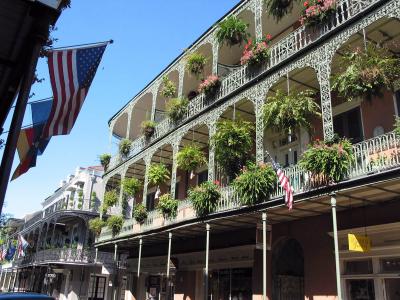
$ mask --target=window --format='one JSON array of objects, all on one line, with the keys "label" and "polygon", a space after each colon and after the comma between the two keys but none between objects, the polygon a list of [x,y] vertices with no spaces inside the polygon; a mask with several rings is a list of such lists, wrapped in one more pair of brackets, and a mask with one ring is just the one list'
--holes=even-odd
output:
[{"label": "window", "polygon": [[367,260],[361,260],[347,261],[345,262],[345,266],[346,274],[350,275],[354,275],[371,274],[373,273],[372,261],[369,259]]},{"label": "window", "polygon": [[397,111],[397,115],[400,116],[400,90],[397,90],[395,93],[395,99]]},{"label": "window", "polygon": [[148,194],[146,200],[146,208],[149,212],[149,210],[154,210],[155,204],[155,192]]},{"label": "window", "polygon": [[396,273],[396,274],[400,272],[400,258],[384,258],[380,260],[381,270],[384,273]]},{"label": "window", "polygon": [[199,185],[204,182],[208,180],[208,170],[207,170],[200,172],[198,175],[198,180],[197,184]]},{"label": "window", "polygon": [[359,142],[363,140],[363,136],[361,118],[361,114],[360,109],[361,108],[357,107],[355,108],[340,114],[336,115],[333,119],[334,129],[335,133],[339,135],[339,137],[345,137],[350,139],[354,143]]},{"label": "window", "polygon": [[358,279],[354,280],[348,280],[347,283],[349,294],[349,299],[352,300],[375,300],[375,298],[374,283],[372,279]]}]

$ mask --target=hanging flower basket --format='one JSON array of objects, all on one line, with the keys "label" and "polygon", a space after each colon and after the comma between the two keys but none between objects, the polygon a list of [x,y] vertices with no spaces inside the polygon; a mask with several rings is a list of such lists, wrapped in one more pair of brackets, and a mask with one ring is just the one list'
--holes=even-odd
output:
[{"label": "hanging flower basket", "polygon": [[241,44],[242,42],[247,40],[249,33],[247,32],[248,26],[244,21],[240,19],[235,16],[229,16],[224,20],[219,23],[218,28],[216,34],[217,41],[221,44],[225,43],[231,47],[237,44]]},{"label": "hanging flower basket", "polygon": [[157,205],[157,210],[163,215],[164,219],[170,219],[175,218],[177,214],[178,204],[179,204],[178,200],[172,198],[170,194],[163,194],[162,196],[161,194],[159,201]]},{"label": "hanging flower basket", "polygon": [[172,122],[177,123],[182,120],[185,116],[189,103],[188,99],[182,98],[173,98],[168,101],[166,105],[166,109],[168,117],[170,118]]},{"label": "hanging flower basket", "polygon": [[153,135],[155,131],[156,124],[155,122],[150,120],[146,120],[141,123],[142,132],[148,140]]},{"label": "hanging flower basket", "polygon": [[306,0],[303,4],[303,9],[302,14],[300,18],[301,25],[312,26],[316,26],[321,24],[327,21],[335,14],[336,10],[336,0]]},{"label": "hanging flower basket", "polygon": [[165,164],[159,163],[154,163],[150,165],[148,177],[149,183],[153,185],[157,186],[164,183],[168,180],[170,179],[170,172],[166,166]]},{"label": "hanging flower basket", "polygon": [[221,197],[220,190],[219,186],[213,183],[207,181],[198,186],[197,186],[188,191],[188,198],[192,203],[197,215],[201,217],[205,216],[215,211],[217,207],[218,201]]},{"label": "hanging flower basket", "polygon": [[207,98],[211,98],[215,97],[216,93],[217,93],[221,83],[219,77],[216,75],[210,75],[205,79],[203,80],[199,86],[198,91],[200,93],[204,93]]},{"label": "hanging flower basket", "polygon": [[241,65],[247,65],[250,73],[259,73],[260,69],[267,63],[270,56],[270,51],[269,44],[272,37],[268,34],[265,38],[255,42],[251,40],[246,44],[241,58]]},{"label": "hanging flower basket", "polygon": [[166,98],[171,98],[175,96],[176,95],[176,91],[177,89],[175,84],[166,76],[165,75],[162,79],[163,86],[161,92],[162,96]]},{"label": "hanging flower basket", "polygon": [[207,59],[203,54],[195,52],[188,54],[186,58],[186,68],[190,73],[198,78],[200,77],[200,74],[202,74],[204,70],[204,67],[207,61]]},{"label": "hanging flower basket", "polygon": [[179,168],[186,171],[193,171],[205,164],[206,164],[206,159],[204,153],[198,146],[194,145],[187,145],[184,147],[178,152],[177,157],[177,163]]}]

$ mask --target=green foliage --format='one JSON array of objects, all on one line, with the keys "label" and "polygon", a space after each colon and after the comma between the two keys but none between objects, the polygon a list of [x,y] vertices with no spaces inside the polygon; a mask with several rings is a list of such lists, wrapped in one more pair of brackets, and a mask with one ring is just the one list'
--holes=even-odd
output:
[{"label": "green foliage", "polygon": [[150,120],[145,120],[147,121],[143,121],[141,124],[142,133],[148,138],[149,138],[153,135],[155,130],[156,124],[154,121]]},{"label": "green foliage", "polygon": [[101,164],[103,167],[105,172],[106,172],[109,166],[110,161],[111,159],[111,155],[106,153],[101,155],[100,155],[99,159]]},{"label": "green foliage", "polygon": [[196,52],[195,52],[188,54],[186,57],[186,69],[192,74],[196,76],[196,78],[199,78],[199,75],[204,71],[204,67],[207,61],[207,59],[203,54]]},{"label": "green foliage", "polygon": [[239,197],[240,201],[243,205],[251,205],[262,202],[268,200],[270,195],[273,191],[277,181],[276,173],[271,166],[263,163],[258,164],[250,163],[247,167],[243,167],[242,171],[232,184],[235,191]]},{"label": "green foliage", "polygon": [[118,199],[119,197],[117,191],[118,190],[112,189],[114,190],[106,191],[104,195],[104,199],[103,204],[106,209],[107,209],[110,207],[114,206],[118,203]]},{"label": "green foliage", "polygon": [[207,163],[207,161],[203,151],[196,145],[192,144],[190,144],[185,146],[178,152],[177,157],[177,163],[179,168],[186,171],[193,171],[197,168]]},{"label": "green foliage", "polygon": [[400,136],[400,117],[396,117],[394,127],[394,131],[396,134],[396,135]]},{"label": "green foliage", "polygon": [[146,207],[142,204],[136,204],[133,210],[133,216],[135,220],[139,223],[143,223],[147,217],[148,214],[147,211]]},{"label": "green foliage", "polygon": [[287,132],[301,127],[306,128],[310,128],[310,118],[313,116],[320,116],[318,104],[313,100],[314,92],[310,90],[300,91],[292,91],[288,94],[278,89],[275,96],[268,97],[266,103],[263,108],[264,121],[266,128],[271,128],[277,131],[283,131]]},{"label": "green foliage", "polygon": [[217,132],[212,138],[211,142],[215,147],[215,157],[219,164],[227,176],[236,176],[251,156],[251,151],[253,144],[253,139],[252,135],[254,130],[254,125],[249,122],[241,120],[233,121],[229,120],[218,122],[217,127]]},{"label": "green foliage", "polygon": [[191,202],[198,216],[204,216],[213,212],[214,212],[217,206],[217,203],[221,196],[219,188],[216,184],[207,181],[198,186],[197,186],[189,190],[188,194],[188,198]]},{"label": "green foliage", "polygon": [[124,220],[122,216],[112,215],[114,216],[110,216],[107,220],[107,226],[112,232],[113,236],[118,235],[121,230],[123,226]]},{"label": "green foliage", "polygon": [[150,184],[155,185],[159,185],[165,182],[170,179],[170,172],[164,163],[154,163],[150,165],[148,179]]},{"label": "green foliage", "polygon": [[216,34],[217,41],[221,44],[225,43],[230,46],[232,46],[236,44],[240,44],[244,41],[246,41],[250,34],[247,32],[248,26],[244,21],[240,19],[235,16],[228,16],[227,18],[219,23],[218,28]]},{"label": "green foliage", "polygon": [[83,205],[83,192],[84,191],[80,190],[78,192],[78,209],[82,209]]},{"label": "green foliage", "polygon": [[177,214],[178,202],[178,200],[172,198],[170,194],[163,194],[162,196],[161,194],[159,201],[157,205],[157,209],[162,215],[163,213],[164,218],[175,218]]},{"label": "green foliage", "polygon": [[96,192],[94,191],[92,192],[91,201],[91,208],[95,207],[96,204],[98,199],[97,196]]},{"label": "green foliage", "polygon": [[351,164],[353,160],[353,153],[351,141],[344,139],[333,142],[334,141],[328,141],[326,142],[317,140],[313,144],[309,145],[308,149],[305,151],[299,163],[301,167],[310,172],[314,178],[322,183],[338,182],[346,177]]},{"label": "green foliage", "polygon": [[131,178],[125,178],[122,182],[123,190],[125,194],[131,197],[133,197],[140,191],[142,187],[142,182],[138,179],[133,177]]},{"label": "green foliage", "polygon": [[99,218],[95,218],[90,220],[89,221],[89,229],[97,236],[99,236],[103,227],[106,225],[106,222]]},{"label": "green foliage", "polygon": [[302,14],[300,18],[300,23],[303,25],[313,26],[317,26],[329,20],[333,16],[336,11],[336,0],[307,0],[303,2],[302,9]]},{"label": "green foliage", "polygon": [[381,96],[381,91],[384,87],[393,89],[393,84],[400,79],[400,62],[399,58],[390,53],[387,49],[368,42],[366,49],[357,48],[346,51],[341,59],[340,65],[342,68],[337,74],[332,77],[332,89],[338,92],[340,96],[350,101],[365,96],[368,100],[373,96]]},{"label": "green foliage", "polygon": [[174,98],[169,100],[166,104],[166,111],[168,116],[173,122],[177,122],[179,121],[185,116],[189,102],[187,99],[183,98]]},{"label": "green foliage", "polygon": [[269,15],[274,17],[277,22],[281,20],[284,16],[291,12],[293,7],[293,0],[264,0],[265,6],[266,4],[266,9]]},{"label": "green foliage", "polygon": [[163,85],[161,92],[161,95],[166,98],[171,98],[175,96],[176,94],[177,89],[175,84],[166,76],[165,75],[162,79]]},{"label": "green foliage", "polygon": [[122,139],[119,144],[119,152],[121,156],[125,158],[128,157],[129,154],[131,149],[132,143],[129,139]]}]

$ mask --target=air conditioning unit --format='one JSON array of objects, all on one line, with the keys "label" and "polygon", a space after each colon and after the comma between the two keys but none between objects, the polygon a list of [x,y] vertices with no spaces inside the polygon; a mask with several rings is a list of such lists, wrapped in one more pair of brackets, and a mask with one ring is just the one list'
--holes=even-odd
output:
[{"label": "air conditioning unit", "polygon": [[[256,233],[256,249],[262,249],[263,247],[263,225],[261,224],[257,224]],[[271,250],[272,240],[272,227],[271,225],[267,225],[266,228],[266,238],[267,250],[269,251]]]}]

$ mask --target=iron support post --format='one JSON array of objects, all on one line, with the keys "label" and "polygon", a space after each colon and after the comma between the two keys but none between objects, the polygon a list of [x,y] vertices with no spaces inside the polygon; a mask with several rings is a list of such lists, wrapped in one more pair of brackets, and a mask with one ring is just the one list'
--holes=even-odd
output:
[{"label": "iron support post", "polygon": [[332,218],[333,222],[333,226],[334,244],[335,257],[336,275],[336,282],[337,288],[338,300],[342,300],[342,296],[340,278],[341,273],[340,272],[339,250],[338,243],[337,223],[336,208],[336,200],[335,195],[331,195]]}]

